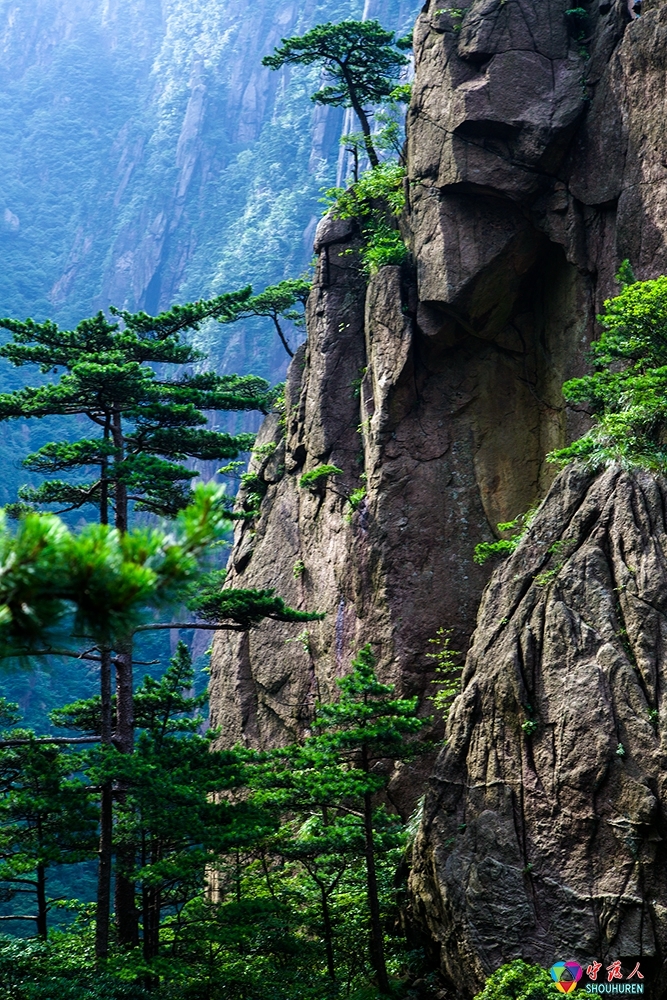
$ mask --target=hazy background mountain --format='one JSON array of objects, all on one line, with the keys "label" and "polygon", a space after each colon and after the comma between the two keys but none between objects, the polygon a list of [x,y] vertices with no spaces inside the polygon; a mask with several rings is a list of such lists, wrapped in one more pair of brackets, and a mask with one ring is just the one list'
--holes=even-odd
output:
[{"label": "hazy background mountain", "polygon": [[[318,22],[369,16],[402,33],[410,29],[420,4],[414,0],[123,0],[0,0],[0,218],[3,266],[0,278],[0,314],[54,318],[68,324],[107,304],[155,311],[177,300],[202,296],[250,283],[257,287],[301,272],[310,260],[321,187],[335,183],[343,110],[316,108],[308,98],[319,78],[318,70],[270,72],[260,61],[285,35],[300,33]],[[272,378],[284,369],[286,360],[277,341],[216,328],[219,342],[210,344],[217,356]]]},{"label": "hazy background mountain", "polygon": [[[321,188],[337,183],[343,110],[315,107],[308,97],[320,81],[318,70],[271,72],[260,61],[284,36],[300,33],[320,22],[372,16],[402,34],[411,29],[421,3],[414,0],[135,0],[0,0],[0,315],[71,324],[107,305],[156,311],[171,304],[251,284],[256,288],[301,273],[311,260],[314,229],[322,211]],[[272,329],[260,321],[226,328],[213,323],[199,334],[219,370],[253,371],[275,382],[283,377],[288,359]],[[20,701],[29,724],[46,727],[46,712],[64,699],[90,692],[93,678],[68,668],[67,694],[62,694],[63,669],[45,664],[28,672],[4,674],[1,693]],[[20,466],[22,456],[63,432],[57,419],[3,424],[0,436],[0,505],[16,499],[17,486],[32,479]],[[36,376],[0,361],[0,390],[7,391]],[[259,420],[245,416],[244,427],[253,430]]]}]

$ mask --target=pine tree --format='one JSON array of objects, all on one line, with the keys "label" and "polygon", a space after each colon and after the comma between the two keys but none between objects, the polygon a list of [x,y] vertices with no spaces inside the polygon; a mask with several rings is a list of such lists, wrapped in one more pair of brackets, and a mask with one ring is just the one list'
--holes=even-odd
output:
[{"label": "pine tree", "polygon": [[[341,694],[337,701],[319,705],[312,725],[313,735],[295,746],[269,754],[263,766],[261,759],[254,781],[259,803],[271,802],[302,817],[296,828],[302,831],[304,822],[311,824],[307,839],[290,847],[291,856],[299,858],[320,889],[329,973],[334,976],[333,938],[327,898],[336,886],[336,863],[362,854],[366,873],[366,891],[371,929],[371,958],[381,993],[389,994],[376,863],[379,830],[387,826],[384,811],[374,809],[374,797],[386,787],[393,763],[411,758],[428,747],[412,738],[431,720],[417,717],[417,699],[395,699],[393,686],[380,683],[375,672],[375,659],[369,644],[353,660],[351,673],[338,682]],[[382,836],[391,840],[392,830]]]},{"label": "pine tree", "polygon": [[[198,559],[218,540],[227,515],[218,490],[200,486],[194,493],[195,503],[180,512],[170,533],[137,528],[124,533],[105,525],[89,525],[79,532],[72,532],[54,515],[28,514],[13,531],[0,519],[0,645],[5,655],[58,654],[88,661],[103,661],[105,651],[125,647],[149,611],[172,603],[180,590],[200,575]],[[291,622],[320,616],[292,610],[269,591],[231,591],[213,592],[211,582],[201,598],[201,627],[211,630],[229,628],[245,630],[266,616]],[[102,783],[100,873],[98,889],[97,956],[104,959],[108,950],[109,880],[111,869],[111,781]],[[131,875],[135,857],[124,859],[120,851],[120,873],[126,876],[119,910],[117,898],[117,918],[127,930],[126,943],[136,943],[135,892]],[[99,737],[110,751],[113,744],[125,754],[125,746],[110,729],[111,693],[103,689],[99,702]],[[63,647],[63,641],[76,635],[84,648]],[[118,786],[113,794],[120,800],[126,790]],[[175,628],[175,623],[145,626]]]},{"label": "pine tree", "polygon": [[180,339],[186,331],[196,330],[206,318],[231,319],[251,296],[250,288],[208,301],[174,307],[154,318],[144,313],[114,312],[120,322],[111,322],[101,313],[78,324],[74,331],[61,330],[51,322],[0,320],[0,325],[14,334],[12,340],[0,348],[0,354],[16,367],[37,366],[43,375],[55,375],[53,382],[0,394],[0,420],[55,415],[87,418],[94,436],[49,443],[23,460],[26,468],[47,475],[93,468],[96,473],[85,482],[50,479],[39,487],[22,487],[18,496],[25,506],[59,505],[62,512],[92,505],[98,509],[100,522],[107,524],[112,506],[116,528],[127,530],[130,507],[172,517],[191,500],[190,483],[197,473],[183,464],[186,459],[214,460],[233,458],[252,447],[252,434],[233,435],[207,430],[205,411],[267,410],[273,399],[267,382],[254,376],[218,375],[209,371],[166,378],[166,365],[184,366],[203,361],[204,355]]},{"label": "pine tree", "polygon": [[253,317],[264,317],[270,319],[289,357],[293,357],[294,353],[289,344],[282,324],[283,320],[289,322],[298,328],[304,327],[305,321],[304,309],[312,286],[311,282],[304,278],[284,280],[276,285],[267,287],[262,293],[252,296],[235,306],[231,315],[220,320],[223,324]]},{"label": "pine tree", "polygon": [[[233,435],[207,430],[205,411],[266,410],[272,398],[266,381],[250,376],[220,376],[212,372],[183,374],[170,379],[162,374],[170,364],[181,367],[203,360],[203,355],[181,339],[185,332],[196,330],[205,319],[225,319],[250,298],[250,288],[213,299],[175,307],[155,317],[111,309],[118,322],[111,322],[101,313],[80,322],[74,330],[61,330],[52,322],[1,320],[0,324],[14,336],[0,348],[0,354],[16,366],[36,365],[43,375],[56,375],[53,381],[0,395],[0,419],[57,415],[87,418],[95,436],[49,443],[24,460],[25,467],[48,475],[94,468],[95,474],[84,482],[51,478],[37,488],[25,487],[19,491],[20,508],[57,504],[67,512],[91,505],[97,507],[101,524],[107,524],[112,507],[116,528],[127,532],[131,507],[173,518],[191,499],[190,483],[197,473],[183,464],[186,459],[230,459],[252,446],[252,434]],[[131,754],[134,740],[131,642],[129,637],[113,658],[116,676],[116,720],[114,738],[117,747]],[[132,890],[121,870],[116,879],[116,910],[120,936],[135,944],[137,935]],[[104,910],[110,877],[110,789],[102,791],[100,906]],[[100,678],[104,719],[103,740],[110,745],[112,737],[111,698],[111,649],[102,646]],[[100,912],[100,953],[106,953],[105,927],[108,922]]]},{"label": "pine tree", "polygon": [[50,902],[47,896],[47,871],[54,865],[70,864],[90,859],[94,854],[97,825],[97,813],[83,780],[75,775],[82,765],[82,755],[63,752],[60,747],[37,740],[31,731],[15,730],[10,734],[16,744],[0,748],[0,882],[5,900],[27,895],[34,898],[36,914],[7,915],[1,919],[35,920],[38,937],[46,939]]},{"label": "pine tree", "polygon": [[636,281],[627,259],[622,264],[616,277],[621,289],[620,294],[604,303],[604,313],[597,318],[603,328],[600,338],[590,349],[593,373],[567,381],[563,387],[563,395],[569,404],[581,404],[593,418],[593,426],[586,435],[549,456],[551,460],[561,463],[580,460],[593,469],[617,462],[626,468],[638,467],[663,472],[667,469],[667,408],[665,404],[667,389],[667,276],[645,281]]},{"label": "pine tree", "polygon": [[396,41],[394,33],[386,30],[375,20],[362,22],[350,20],[337,24],[329,23],[315,27],[302,36],[283,39],[272,55],[263,58],[263,64],[273,69],[278,69],[285,65],[319,65],[332,81],[311,96],[315,103],[353,108],[362,130],[366,152],[372,168],[378,166],[379,160],[373,142],[367,105],[378,105],[390,97],[397,87],[399,73],[408,60],[399,49],[408,47],[411,43],[406,39]]}]

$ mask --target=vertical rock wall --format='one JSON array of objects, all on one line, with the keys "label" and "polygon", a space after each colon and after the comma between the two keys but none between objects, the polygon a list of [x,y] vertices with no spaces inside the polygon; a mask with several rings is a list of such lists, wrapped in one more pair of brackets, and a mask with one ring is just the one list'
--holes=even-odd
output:
[{"label": "vertical rock wall", "polygon": [[[317,232],[318,271],[308,316],[308,343],[290,368],[284,426],[272,416],[261,431],[260,443],[274,442],[276,452],[253,460],[268,489],[258,521],[239,528],[229,567],[231,586],[273,586],[294,605],[328,613],[295,641],[295,628],[268,624],[245,637],[217,637],[212,665],[212,714],[226,741],[274,743],[305,727],[315,694],[328,695],[359,645],[370,640],[378,653],[380,674],[408,694],[424,692],[433,674],[428,642],[440,627],[453,628],[455,648],[467,648],[487,573],[471,561],[475,543],[493,538],[496,522],[514,517],[547,492],[553,473],[544,455],[582,430],[582,417],[563,408],[560,385],[581,370],[601,304],[614,290],[613,273],[626,256],[642,279],[664,271],[666,266],[664,132],[667,9],[655,2],[637,19],[624,0],[590,4],[586,38],[569,23],[566,0],[477,0],[462,14],[431,0],[424,8],[415,30],[416,76],[408,126],[408,208],[403,222],[413,255],[403,268],[385,267],[367,284],[358,266],[354,228],[326,219]],[[320,495],[299,489],[298,477],[325,462],[344,470]],[[345,496],[366,474],[367,500],[347,518]]]},{"label": "vertical rock wall", "polygon": [[667,485],[661,477],[613,468],[597,476],[570,467],[559,476],[516,553],[496,571],[482,601],[474,641],[464,670],[462,695],[455,702],[447,726],[447,743],[435,766],[424,805],[424,819],[413,850],[412,891],[413,920],[427,932],[434,957],[450,981],[472,996],[492,971],[517,956],[549,968],[557,959],[574,958],[584,966],[621,960],[627,975],[639,960],[649,996],[660,998],[667,984],[667,792],[665,764],[667,721],[665,646],[667,639]]},{"label": "vertical rock wall", "polygon": [[[461,698],[456,702],[426,798],[423,825],[414,849],[413,910],[445,975],[470,995],[499,964],[519,956],[547,965],[559,958],[622,960],[630,968],[641,959],[651,996],[664,996],[667,945],[665,866],[664,715],[664,483],[649,476],[628,476],[615,469],[596,480],[573,471],[560,477],[518,554],[497,571],[481,605]],[[560,4],[479,3],[470,8],[460,31],[440,14],[421,24],[420,44],[434,68],[447,51],[445,80],[425,86],[413,109],[416,121],[427,119],[429,143],[417,147],[412,161],[420,163],[417,240],[421,298],[465,309],[479,332],[512,292],[512,272],[505,273],[506,295],[488,299],[483,275],[467,287],[469,263],[481,259],[491,276],[515,245],[523,249],[538,231],[560,250],[572,285],[590,300],[580,332],[613,289],[613,269],[627,256],[641,279],[666,271],[665,72],[667,68],[667,8],[661,3],[643,4],[641,18],[626,3],[591,4],[586,59],[568,43]],[[536,270],[555,297],[546,311],[568,364],[576,364],[576,337],[571,339],[562,298],[566,286],[542,256]],[[525,26],[540,60],[516,51]],[[534,74],[545,58],[552,65],[540,84]],[[502,186],[508,199],[482,206]],[[456,241],[469,252],[446,259]],[[543,93],[541,113],[526,97]],[[436,90],[448,86],[447,99],[439,99]]]}]

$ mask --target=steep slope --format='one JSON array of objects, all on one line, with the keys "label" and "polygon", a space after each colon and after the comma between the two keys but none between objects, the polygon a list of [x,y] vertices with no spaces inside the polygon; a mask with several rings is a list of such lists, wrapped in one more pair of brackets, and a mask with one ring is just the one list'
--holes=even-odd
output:
[{"label": "steep slope", "polygon": [[[583,416],[562,406],[562,380],[581,371],[602,301],[615,290],[613,273],[626,256],[644,279],[667,269],[664,147],[665,7],[648,4],[639,20],[624,1],[589,5],[585,26],[567,17],[565,1],[478,0],[464,11],[428,2],[415,30],[416,77],[408,124],[408,207],[403,224],[413,252],[411,266],[382,269],[366,288],[354,268],[355,229],[327,219],[316,237],[317,279],[309,309],[309,342],[289,373],[285,428],[267,422],[261,440],[277,445],[275,456],[257,462],[267,490],[258,523],[240,528],[230,562],[230,584],[274,586],[294,603],[327,611],[325,622],[310,629],[302,644],[268,625],[249,639],[217,638],[212,677],[213,712],[226,738],[265,742],[288,738],[306,720],[314,690],[328,693],[360,643],[374,642],[382,674],[406,693],[424,693],[433,675],[428,642],[440,626],[454,629],[454,648],[467,649],[487,573],[471,561],[475,542],[493,539],[496,523],[513,518],[546,492],[554,474],[544,455],[582,430]],[[297,488],[300,474],[330,461],[345,473],[318,497]],[[366,474],[367,499],[350,520],[343,496],[360,485],[359,474]]]},{"label": "steep slope", "polygon": [[664,656],[667,637],[667,483],[646,473],[629,474],[615,467],[596,477],[571,468],[559,476],[516,553],[495,573],[481,605],[475,636],[464,671],[462,695],[456,701],[447,726],[447,744],[437,762],[424,807],[424,819],[413,853],[412,892],[416,915],[429,934],[445,973],[471,995],[501,963],[518,956],[548,966],[557,958],[574,956],[581,962],[639,959],[653,997],[664,991],[667,931],[665,735],[666,729]]}]

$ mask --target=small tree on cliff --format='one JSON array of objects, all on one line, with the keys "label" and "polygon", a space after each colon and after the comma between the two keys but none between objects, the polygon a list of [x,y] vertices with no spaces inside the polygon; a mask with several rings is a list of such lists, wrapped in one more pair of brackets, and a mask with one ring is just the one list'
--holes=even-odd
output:
[{"label": "small tree on cliff", "polygon": [[263,65],[277,70],[284,65],[320,65],[331,81],[312,95],[311,99],[316,103],[353,109],[360,123],[366,152],[373,168],[380,163],[373,143],[368,106],[381,104],[396,91],[400,69],[409,62],[400,48],[410,48],[411,42],[406,39],[396,40],[393,32],[386,31],[377,20],[363,22],[348,20],[337,24],[328,23],[314,27],[303,36],[284,39],[273,55],[263,58]]},{"label": "small tree on cliff", "polygon": [[591,347],[592,374],[569,380],[562,387],[567,402],[583,404],[593,416],[594,426],[587,434],[567,447],[551,454],[552,460],[563,463],[578,459],[593,467],[618,462],[626,467],[639,467],[662,472],[667,468],[667,276],[647,281],[636,281],[626,260],[616,276],[622,289],[619,295],[604,303],[605,312],[597,318],[602,326],[601,338]]},{"label": "small tree on cliff", "polygon": [[311,282],[304,278],[284,280],[276,285],[267,287],[263,292],[241,301],[229,313],[220,319],[220,323],[228,323],[252,317],[260,317],[270,319],[289,357],[293,357],[294,353],[289,344],[282,324],[285,320],[297,327],[303,327],[305,323],[304,309],[312,286]]}]

